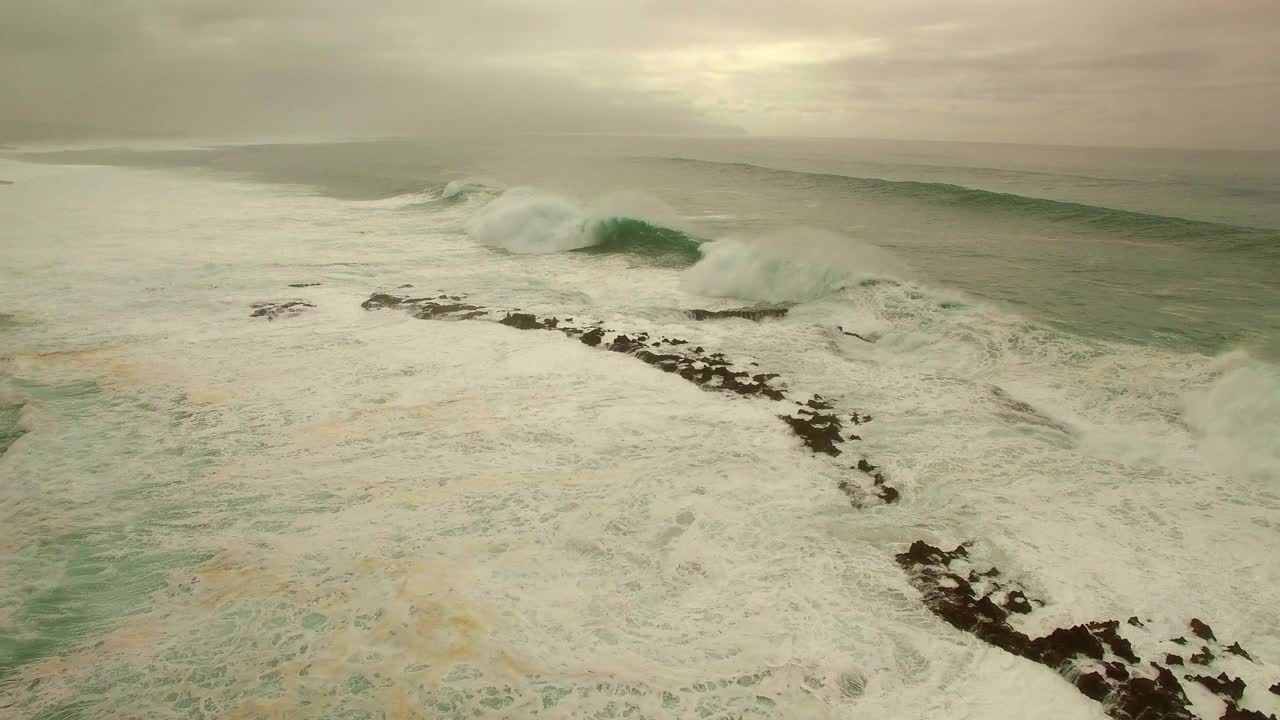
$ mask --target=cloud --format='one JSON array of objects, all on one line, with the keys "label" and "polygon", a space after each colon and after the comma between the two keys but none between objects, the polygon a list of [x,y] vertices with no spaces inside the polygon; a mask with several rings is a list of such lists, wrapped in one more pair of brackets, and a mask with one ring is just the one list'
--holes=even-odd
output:
[{"label": "cloud", "polygon": [[871,0],[855,3],[832,0],[701,0],[473,0],[469,2],[294,0],[8,0],[0,5],[0,93],[13,100],[0,106],[0,134],[210,135],[508,133],[512,132],[729,133],[741,126],[756,134],[882,136],[1031,142],[1276,147],[1268,119],[1280,113],[1280,56],[1272,47],[1280,26],[1280,4],[1270,0],[1136,0],[1126,3],[1083,0],[1068,4],[1017,0]]}]

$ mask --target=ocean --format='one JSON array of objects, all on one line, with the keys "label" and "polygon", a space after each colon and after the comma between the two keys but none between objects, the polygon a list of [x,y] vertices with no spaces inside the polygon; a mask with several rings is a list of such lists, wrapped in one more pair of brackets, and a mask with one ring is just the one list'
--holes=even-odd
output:
[{"label": "ocean", "polygon": [[[9,148],[0,159],[0,347],[0,718],[1108,718],[1156,660],[1180,678],[1188,717],[1217,718],[1232,707],[1280,713],[1280,617],[1280,154],[878,141],[533,136],[230,145],[137,144]],[[1119,645],[1061,666],[982,629],[994,622],[1027,638],[1111,619],[1139,655],[1118,679]],[[1014,587],[1034,606],[959,622],[953,603],[988,596],[1009,609]],[[1243,679],[1238,697],[1190,678],[1197,673]],[[1113,693],[1094,700],[1081,677],[1110,670]],[[917,541],[966,554],[923,562],[909,551]],[[695,317],[687,311],[741,309],[750,317]],[[1192,617],[1213,628],[1202,644]]]}]

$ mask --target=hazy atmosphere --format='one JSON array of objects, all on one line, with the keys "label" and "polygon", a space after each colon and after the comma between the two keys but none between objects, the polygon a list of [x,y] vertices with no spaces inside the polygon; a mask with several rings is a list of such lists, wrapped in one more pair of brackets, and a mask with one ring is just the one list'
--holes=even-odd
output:
[{"label": "hazy atmosphere", "polygon": [[866,720],[1280,720],[1280,84],[1280,0],[0,0],[0,720]]},{"label": "hazy atmosphere", "polygon": [[1280,112],[1280,4],[1271,0],[1167,0],[1051,2],[1020,0],[917,1],[711,0],[704,2],[589,0],[438,2],[390,0],[356,3],[319,0],[5,0],[0,9],[0,141],[156,136],[233,137],[544,132],[873,137],[1107,145],[1246,148],[1280,148],[1273,125]]}]

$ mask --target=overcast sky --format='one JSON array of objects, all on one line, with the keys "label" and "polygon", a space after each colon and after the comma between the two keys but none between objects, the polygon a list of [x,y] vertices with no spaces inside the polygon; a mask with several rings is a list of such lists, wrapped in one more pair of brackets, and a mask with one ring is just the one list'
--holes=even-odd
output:
[{"label": "overcast sky", "polygon": [[578,132],[838,136],[1119,145],[1280,148],[1280,0],[486,0],[0,0],[0,140],[50,136],[196,135],[201,136]]}]

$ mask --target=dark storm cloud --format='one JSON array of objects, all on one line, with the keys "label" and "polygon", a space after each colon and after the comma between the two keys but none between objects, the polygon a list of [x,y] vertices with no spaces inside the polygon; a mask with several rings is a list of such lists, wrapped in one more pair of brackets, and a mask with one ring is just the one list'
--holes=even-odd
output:
[{"label": "dark storm cloud", "polygon": [[0,135],[333,134],[535,132],[705,133],[744,128],[758,134],[855,135],[1042,142],[1276,147],[1270,120],[1280,114],[1280,55],[1273,46],[1280,29],[1280,3],[1273,0],[1139,0],[1123,3],[1083,0],[1068,4],[1017,0],[793,0],[784,4],[773,0],[474,0],[470,2],[291,0],[5,0],[0,9]]}]

